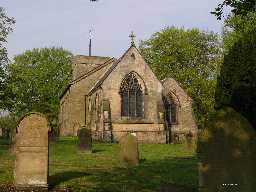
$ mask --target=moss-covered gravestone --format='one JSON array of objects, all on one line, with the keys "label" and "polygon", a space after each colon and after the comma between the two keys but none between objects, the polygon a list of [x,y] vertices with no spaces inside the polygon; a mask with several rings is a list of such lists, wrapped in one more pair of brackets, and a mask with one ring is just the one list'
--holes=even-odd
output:
[{"label": "moss-covered gravestone", "polygon": [[135,136],[131,134],[127,134],[121,138],[119,142],[120,148],[120,156],[122,163],[129,166],[138,165],[139,163],[139,157],[138,142],[136,136]]},{"label": "moss-covered gravestone", "polygon": [[91,130],[84,128],[78,130],[78,146],[80,150],[90,152],[92,151],[92,141]]},{"label": "moss-covered gravestone", "polygon": [[199,183],[201,192],[224,192],[228,191],[237,192],[251,192],[255,191],[256,187],[256,132],[246,119],[241,115],[231,108],[225,108],[218,111],[210,117],[206,127],[199,135],[199,140],[198,151],[200,161],[199,166]]}]

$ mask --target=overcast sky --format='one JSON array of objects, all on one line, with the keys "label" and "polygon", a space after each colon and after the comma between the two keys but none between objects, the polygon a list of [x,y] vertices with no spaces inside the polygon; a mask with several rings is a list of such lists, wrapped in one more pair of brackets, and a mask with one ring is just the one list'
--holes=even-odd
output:
[{"label": "overcast sky", "polygon": [[222,24],[210,13],[217,5],[222,0],[98,0],[98,2],[91,2],[88,0],[1,0],[0,6],[6,9],[8,15],[14,17],[16,20],[14,31],[9,37],[7,46],[10,58],[27,50],[33,48],[57,46],[70,50],[74,54],[79,54],[88,55],[88,44],[89,30],[93,28],[93,50],[91,54],[101,56],[110,56],[119,57],[129,47],[130,43],[129,35],[132,30],[135,32],[137,41],[148,39],[153,33],[158,31],[167,26],[172,26],[188,28],[196,27],[208,31],[221,32]]}]

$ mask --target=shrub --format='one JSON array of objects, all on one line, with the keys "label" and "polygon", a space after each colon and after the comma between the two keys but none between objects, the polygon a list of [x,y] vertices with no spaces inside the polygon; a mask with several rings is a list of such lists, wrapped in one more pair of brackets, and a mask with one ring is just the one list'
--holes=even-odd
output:
[{"label": "shrub", "polygon": [[256,177],[255,167],[256,155],[256,132],[247,120],[247,119],[231,108],[224,108],[213,113],[210,117],[205,128],[200,132],[198,149],[200,162],[200,170],[201,176],[199,180],[202,186],[206,187],[205,191],[226,191],[225,187],[221,184],[238,184],[239,190],[240,191],[253,191],[252,189],[256,187],[253,181]]}]

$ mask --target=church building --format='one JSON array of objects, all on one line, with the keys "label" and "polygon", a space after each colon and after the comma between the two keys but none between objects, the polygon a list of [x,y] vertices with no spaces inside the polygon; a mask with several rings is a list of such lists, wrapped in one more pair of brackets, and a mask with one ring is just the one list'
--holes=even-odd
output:
[{"label": "church building", "polygon": [[72,62],[73,74],[73,78],[69,85],[61,96],[59,115],[60,136],[76,136],[79,129],[83,127],[91,130],[92,134],[93,140],[98,141],[113,142],[117,141],[124,135],[128,133],[134,133],[140,143],[161,143],[180,142],[184,141],[187,136],[197,137],[197,127],[193,116],[192,105],[192,100],[174,79],[170,78],[159,80],[145,61],[132,40],[131,45],[125,53],[118,59],[108,57],[88,56],[78,55],[74,57]]}]

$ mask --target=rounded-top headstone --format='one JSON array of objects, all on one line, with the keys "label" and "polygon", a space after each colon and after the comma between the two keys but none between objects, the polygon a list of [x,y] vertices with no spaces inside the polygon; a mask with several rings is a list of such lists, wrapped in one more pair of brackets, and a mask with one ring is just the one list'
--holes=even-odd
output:
[{"label": "rounded-top headstone", "polygon": [[37,113],[29,113],[22,117],[18,123],[16,136],[15,137],[15,150],[16,158],[15,162],[14,179],[15,185],[18,187],[47,187],[48,169],[48,122],[46,118],[43,114]]},{"label": "rounded-top headstone", "polygon": [[77,135],[78,133],[78,146],[80,150],[87,151],[91,151],[92,149],[92,141],[91,130],[86,128],[81,128],[83,129],[79,129]]},{"label": "rounded-top headstone", "polygon": [[225,108],[218,111],[210,117],[206,127],[201,132],[199,136],[198,153],[200,162],[199,165],[199,184],[202,191],[213,192],[218,191],[222,192],[227,191],[254,191],[256,187],[256,168],[255,164],[256,160],[256,132],[247,120],[240,114],[231,108]]},{"label": "rounded-top headstone", "polygon": [[139,155],[138,144],[137,137],[132,134],[127,134],[121,138],[119,142],[120,148],[120,157],[122,162],[127,165],[138,165],[139,163]]}]

